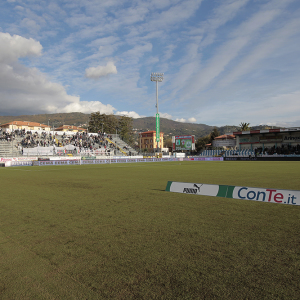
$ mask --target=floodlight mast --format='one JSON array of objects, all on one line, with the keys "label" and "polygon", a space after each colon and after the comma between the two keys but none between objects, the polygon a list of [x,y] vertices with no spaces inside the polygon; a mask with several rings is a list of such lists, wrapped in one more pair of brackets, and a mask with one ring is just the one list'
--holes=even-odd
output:
[{"label": "floodlight mast", "polygon": [[158,103],[158,82],[162,82],[164,78],[164,73],[151,73],[151,81],[155,81],[156,83],[156,106],[157,110],[156,119],[156,136],[157,148],[157,152],[159,152],[159,148],[160,134],[159,114]]}]

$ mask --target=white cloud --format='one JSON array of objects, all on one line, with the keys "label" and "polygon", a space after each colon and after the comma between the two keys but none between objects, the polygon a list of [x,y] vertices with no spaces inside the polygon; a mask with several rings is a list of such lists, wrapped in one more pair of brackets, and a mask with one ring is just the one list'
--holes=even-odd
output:
[{"label": "white cloud", "polygon": [[105,105],[98,101],[81,101],[79,96],[68,95],[64,87],[60,84],[49,81],[45,75],[35,69],[27,68],[19,64],[15,64],[12,66],[0,64],[0,99],[1,111],[6,114],[19,113],[26,113],[30,114],[34,113],[42,113],[77,112],[90,113],[96,111],[100,111],[107,114],[113,114],[115,108],[109,104]]},{"label": "white cloud", "polygon": [[197,72],[199,70],[200,60],[200,56],[198,53],[198,45],[194,43],[191,43],[186,46],[186,55],[185,60],[181,62],[181,66],[178,72],[173,76],[171,85],[172,87],[172,95],[176,95],[177,92],[191,80],[193,74]]},{"label": "white cloud", "polygon": [[206,67],[199,71],[197,75],[193,79],[187,88],[189,95],[194,95],[200,91],[205,89],[211,84],[213,80],[221,74],[232,60],[236,58],[242,49],[253,39],[255,34],[264,26],[272,21],[280,13],[280,9],[272,9],[268,10],[263,8],[247,20],[242,23],[231,35],[231,39],[219,47],[212,59],[207,63]]},{"label": "white cloud", "polygon": [[173,6],[159,14],[148,24],[148,28],[159,28],[169,26],[173,26],[177,24],[179,24],[183,21],[193,16],[199,7],[201,3],[204,0],[185,0],[176,5]]},{"label": "white cloud", "polygon": [[261,107],[258,111],[252,108],[250,114],[254,114],[261,118],[265,116],[272,116],[273,119],[276,119],[276,122],[281,122],[288,119],[290,123],[299,119],[300,103],[299,101],[300,97],[300,90],[291,93],[281,94],[271,97],[267,99],[263,99],[264,107]]},{"label": "white cloud", "polygon": [[175,119],[175,121],[185,123],[196,123],[196,118],[192,117],[188,119],[183,118],[179,118]]},{"label": "white cloud", "polygon": [[[154,113],[155,85],[148,79],[151,72],[164,71],[167,75],[159,87],[159,98],[161,117],[172,119],[172,115],[181,117],[177,121],[194,123],[197,119],[215,126],[232,122],[239,116],[238,122],[260,123],[264,121],[275,122],[284,118],[294,120],[299,110],[297,103],[286,97],[281,98],[291,102],[295,111],[286,112],[282,118],[278,112],[286,109],[273,98],[277,95],[291,95],[298,89],[299,67],[299,11],[296,0],[265,0],[261,1],[239,0],[206,1],[200,0],[137,0],[132,2],[117,0],[104,1],[92,0],[86,1],[74,0],[42,2],[17,0],[13,5],[1,5],[3,19],[0,25],[0,32],[6,30],[9,38],[5,40],[5,33],[0,33],[0,105],[2,113],[21,111],[37,112],[76,111],[88,112],[98,110],[108,113],[129,114],[134,117]],[[114,75],[100,84],[98,80],[90,80],[86,78],[100,78],[109,74]],[[21,59],[31,56],[39,56],[42,52],[43,43],[43,57],[31,59]],[[265,112],[255,114],[252,106]],[[267,116],[266,104],[272,113]],[[273,109],[272,101],[277,104]]]},{"label": "white cloud", "polygon": [[115,108],[109,104],[105,105],[103,104],[99,101],[80,101],[79,97],[75,98],[72,103],[62,108],[61,111],[66,113],[75,112],[89,113],[99,111],[103,114],[113,114],[115,110]]},{"label": "white cloud", "polygon": [[89,17],[84,14],[80,14],[74,13],[71,18],[66,19],[66,21],[69,25],[69,26],[73,27],[78,26],[82,26],[84,24],[89,24],[93,23],[93,19],[90,17]]},{"label": "white cloud", "polygon": [[88,78],[98,78],[107,76],[111,74],[117,74],[117,69],[113,62],[108,62],[105,66],[91,67],[85,70],[85,76]]},{"label": "white cloud", "polygon": [[285,128],[298,127],[299,129],[300,125],[300,119],[296,120],[293,122],[283,122],[285,121],[277,122],[273,122],[261,123],[260,125],[276,126],[279,127]]},{"label": "white cloud", "polygon": [[137,113],[133,111],[127,112],[129,111],[117,111],[115,114],[117,115],[130,117],[135,119],[137,118],[141,118],[146,116],[142,116]]},{"label": "white cloud", "polygon": [[172,116],[170,114],[166,113],[160,113],[160,116],[161,118],[172,119]]},{"label": "white cloud", "polygon": [[179,0],[152,0],[151,2],[151,6],[153,6],[159,9],[162,9],[171,5],[177,2],[179,2]]},{"label": "white cloud", "polygon": [[41,55],[42,47],[40,43],[31,38],[27,39],[18,35],[14,35],[12,36],[8,33],[0,32],[0,62],[9,63],[15,61],[19,58],[29,56],[36,56]]},{"label": "white cloud", "polygon": [[136,23],[144,20],[145,16],[148,12],[149,11],[147,7],[144,5],[139,5],[132,7],[122,10],[116,11],[116,17],[118,21],[119,22],[123,24],[123,26]]},{"label": "white cloud", "polygon": [[80,97],[76,96],[68,95],[64,86],[58,83],[51,82],[45,75],[35,68],[29,68],[24,66],[18,62],[18,58],[34,55],[40,55],[42,48],[41,44],[33,39],[29,39],[16,35],[12,36],[7,33],[0,33],[0,104],[2,113],[7,114],[43,112],[44,113],[67,112],[78,112],[89,113],[95,111],[101,111],[104,113],[111,114],[116,110],[111,104],[105,105],[98,101],[80,101]]},{"label": "white cloud", "polygon": [[151,52],[152,50],[152,44],[150,43],[146,43],[142,44],[138,44],[134,46],[134,47],[122,54],[122,56],[126,61],[126,62],[131,64],[132,66],[133,62],[135,65],[139,60],[140,58],[144,56],[145,52]]},{"label": "white cloud", "polygon": [[269,96],[261,97],[257,99],[250,97],[248,102],[252,105],[245,105],[244,101],[233,100],[230,104],[230,109],[228,109],[228,103],[226,102],[210,103],[210,105],[202,108],[201,113],[197,116],[203,123],[211,125],[220,126],[225,124],[232,125],[237,125],[243,122],[250,122],[251,127],[252,126],[263,123],[281,124],[288,121],[293,126],[299,126],[300,96],[300,90],[290,93],[282,93],[271,97]]},{"label": "white cloud", "polygon": [[175,121],[185,123],[186,121],[186,119],[182,118],[178,118],[176,119],[175,120]]},{"label": "white cloud", "polygon": [[151,57],[153,56],[149,57],[145,62],[145,65],[148,65],[152,67],[154,65],[159,62],[159,58],[157,57]]},{"label": "white cloud", "polygon": [[258,62],[265,58],[273,52],[279,47],[284,44],[288,44],[286,42],[289,37],[299,32],[300,24],[300,19],[296,19],[291,21],[283,27],[276,31],[272,33],[272,35],[263,42],[253,49],[254,50],[241,61],[221,82],[221,84],[228,84],[236,80],[241,76],[250,71],[256,68]]},{"label": "white cloud", "polygon": [[2,112],[7,114],[14,111],[39,112],[59,112],[64,106],[76,101],[77,101],[78,97],[68,95],[62,85],[51,82],[41,73],[37,70],[24,67],[21,65],[14,64],[13,67],[8,65],[0,65],[0,103]]},{"label": "white cloud", "polygon": [[176,47],[177,46],[170,44],[172,45],[169,45],[167,46],[165,51],[164,52],[164,56],[163,60],[166,61],[170,59],[173,55],[174,54],[173,52]]},{"label": "white cloud", "polygon": [[20,11],[24,11],[24,7],[20,6],[16,6],[13,8]]},{"label": "white cloud", "polygon": [[31,32],[36,32],[40,30],[41,26],[38,24],[33,20],[28,18],[25,18],[22,20],[20,25],[23,27],[27,27],[27,29]]},{"label": "white cloud", "polygon": [[53,2],[50,2],[47,8],[47,11],[52,14],[56,16],[59,15],[61,15],[65,17],[66,15],[65,11],[63,11],[59,5]]},{"label": "white cloud", "polygon": [[204,37],[201,43],[201,47],[205,47],[213,43],[216,37],[216,30],[223,25],[234,18],[239,11],[250,1],[248,0],[227,0],[222,2],[214,11],[213,17],[212,17],[205,21],[200,23],[200,29],[201,30],[197,29],[199,33],[204,36]]},{"label": "white cloud", "polygon": [[263,9],[259,11],[250,18],[244,22],[232,33],[232,37],[250,36],[254,33],[261,29],[262,27],[271,22],[274,18],[280,14],[280,10],[278,9],[271,9],[267,10]]},{"label": "white cloud", "polygon": [[192,117],[188,119],[188,122],[191,123],[196,123],[197,119],[196,121],[196,118]]},{"label": "white cloud", "polygon": [[100,38],[93,41],[89,44],[89,46],[95,47],[99,48],[108,46],[118,43],[120,39],[118,37],[114,36],[109,36],[101,38]]}]

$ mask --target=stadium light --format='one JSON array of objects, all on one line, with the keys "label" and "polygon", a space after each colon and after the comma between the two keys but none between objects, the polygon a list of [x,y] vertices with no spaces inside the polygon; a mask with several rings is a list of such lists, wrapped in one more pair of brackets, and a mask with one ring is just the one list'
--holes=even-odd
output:
[{"label": "stadium light", "polygon": [[155,81],[156,83],[156,106],[157,110],[156,117],[156,136],[157,148],[157,152],[159,152],[159,148],[160,134],[159,114],[158,105],[158,82],[162,82],[164,78],[164,73],[151,73],[151,78],[150,76],[151,81]]}]

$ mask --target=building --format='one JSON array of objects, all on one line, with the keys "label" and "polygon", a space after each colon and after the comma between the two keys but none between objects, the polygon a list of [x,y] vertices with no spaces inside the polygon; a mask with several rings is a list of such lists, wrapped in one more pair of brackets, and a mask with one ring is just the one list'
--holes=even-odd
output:
[{"label": "building", "polygon": [[[146,131],[148,132],[144,132],[140,133],[140,147],[142,150],[147,149],[144,151],[151,152],[155,152],[155,151],[157,148],[156,135],[156,131]],[[158,147],[158,148],[162,149],[164,147],[163,142],[163,135],[164,135],[161,131],[160,133],[160,141]]]},{"label": "building", "polygon": [[278,147],[278,150],[283,149],[287,150],[293,148],[297,147],[300,143],[300,128],[290,128],[286,129],[276,129],[258,130],[254,130],[239,132],[232,132],[236,137],[236,144],[238,150],[249,149],[253,151],[256,149],[260,149],[261,151],[265,151],[265,149],[271,149],[271,147],[274,152]]},{"label": "building", "polygon": [[71,132],[85,132],[88,130],[80,127],[79,127],[67,125],[62,125],[64,126],[61,126],[55,129],[55,131]]},{"label": "building", "polygon": [[35,122],[23,121],[11,121],[13,122],[6,123],[1,125],[0,127],[5,130],[11,130],[9,131],[16,130],[35,131],[50,131],[50,126]]},{"label": "building", "polygon": [[232,149],[236,149],[236,139],[235,135],[231,134],[226,134],[216,137],[215,138],[212,142],[212,146],[215,148]]}]

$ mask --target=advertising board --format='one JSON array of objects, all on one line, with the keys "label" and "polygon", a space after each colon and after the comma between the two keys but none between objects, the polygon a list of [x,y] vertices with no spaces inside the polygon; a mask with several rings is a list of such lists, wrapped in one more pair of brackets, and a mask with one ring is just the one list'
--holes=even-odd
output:
[{"label": "advertising board", "polygon": [[252,200],[262,202],[274,203],[281,204],[300,205],[300,191],[294,190],[271,189],[252,187],[239,186],[217,185],[194,183],[175,182],[169,181],[167,184],[166,191],[173,192],[189,194],[209,196],[221,197],[237,199],[246,200]]},{"label": "advertising board", "polygon": [[181,136],[173,136],[172,139],[173,147],[173,151],[182,151],[189,150],[187,151],[195,150],[195,136],[193,135],[183,135]]},{"label": "advertising board", "polygon": [[18,161],[33,161],[39,159],[36,157],[9,157],[5,158],[1,157],[0,160],[0,162]]},{"label": "advertising board", "polygon": [[285,143],[290,142],[300,142],[300,135],[286,135],[288,136],[284,136],[283,139],[283,140]]},{"label": "advertising board", "polygon": [[263,143],[277,143],[282,142],[282,136],[278,136],[274,135],[275,136],[264,136],[260,137],[260,142]]}]

